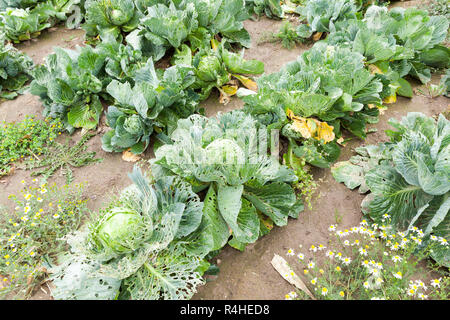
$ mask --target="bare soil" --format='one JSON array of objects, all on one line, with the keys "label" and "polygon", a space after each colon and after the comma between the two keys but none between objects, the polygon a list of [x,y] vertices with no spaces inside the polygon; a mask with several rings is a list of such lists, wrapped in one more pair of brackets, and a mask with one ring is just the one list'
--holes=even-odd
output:
[{"label": "bare soil", "polygon": [[[291,291],[292,287],[279,276],[270,263],[274,254],[284,255],[289,247],[298,251],[299,246],[308,247],[312,244],[326,243],[329,236],[327,229],[329,225],[341,220],[341,227],[348,227],[359,224],[361,219],[360,204],[363,196],[348,189],[334,180],[329,169],[318,169],[313,171],[319,183],[312,209],[301,213],[297,220],[292,219],[286,227],[273,229],[271,233],[248,247],[244,253],[227,246],[214,261],[220,268],[219,276],[209,277],[209,282],[199,290],[193,299],[283,299],[286,292]],[[89,150],[97,152],[98,157],[104,158],[103,162],[74,170],[75,183],[84,182],[86,186],[85,197],[89,199],[89,209],[96,210],[106,203],[112,194],[130,184],[127,174],[133,167],[133,163],[123,161],[120,154],[105,153],[101,148],[101,133],[89,141]],[[419,94],[410,99],[400,98],[385,111],[378,124],[371,126],[379,131],[370,135],[365,142],[356,138],[349,142],[342,150],[340,161],[349,159],[352,155],[355,147],[365,144],[371,144],[388,140],[383,131],[389,128],[387,121],[391,118],[399,119],[412,111],[422,112],[431,116],[450,110],[449,99],[442,97],[432,99]],[[268,43],[258,44],[258,40],[267,32],[277,32],[282,22],[262,18],[258,21],[247,21],[245,24],[252,37],[252,48],[245,51],[245,57],[259,59],[265,63],[267,73],[278,71],[284,64],[297,58],[299,54],[308,49],[306,45],[299,45],[291,50],[283,49],[279,43]],[[84,38],[83,31],[55,28],[48,32],[44,32],[39,39],[20,45],[19,48],[31,56],[36,63],[42,63],[47,55],[53,51],[53,47],[58,46],[73,48],[77,45],[82,45]],[[0,119],[10,122],[22,120],[26,115],[34,115],[38,118],[42,118],[42,105],[37,97],[25,93],[17,99],[0,103]],[[16,170],[14,174],[0,179],[0,205],[12,207],[7,198],[9,194],[17,194],[21,188],[21,179],[31,180],[29,171]],[[220,111],[224,112],[242,107],[243,103],[235,97],[225,106],[218,103],[218,93],[213,93],[209,99],[202,104],[206,111],[207,116],[213,116]],[[63,186],[65,178],[57,174],[49,180]],[[50,295],[38,291],[31,299],[51,299]],[[78,132],[69,138],[74,145],[81,138]],[[154,156],[149,149],[142,158],[148,159]],[[438,75],[432,79],[436,84],[440,79]],[[99,131],[103,131],[105,126],[100,126]]]}]

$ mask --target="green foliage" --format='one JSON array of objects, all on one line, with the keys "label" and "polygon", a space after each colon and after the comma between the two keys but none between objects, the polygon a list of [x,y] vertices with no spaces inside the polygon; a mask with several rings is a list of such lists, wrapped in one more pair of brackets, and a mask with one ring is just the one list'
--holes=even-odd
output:
[{"label": "green foliage", "polygon": [[73,180],[73,175],[72,168],[76,168],[88,165],[94,163],[102,162],[103,159],[95,158],[96,152],[86,152],[87,147],[86,142],[95,135],[87,133],[83,136],[78,143],[73,146],[69,144],[69,138],[64,145],[56,142],[44,150],[41,157],[34,155],[34,157],[27,160],[20,166],[30,170],[39,169],[32,172],[31,176],[41,176],[41,181],[46,182],[48,178],[54,174],[58,169],[62,170],[62,174],[66,176],[66,183],[71,184]]},{"label": "green foliage", "polygon": [[[398,131],[386,131],[391,138],[391,142],[359,149],[359,155],[354,157],[347,162],[337,164],[332,170],[334,178],[339,182],[343,182],[351,189],[360,187],[360,193],[371,192],[362,203],[362,211],[376,222],[380,222],[386,213],[392,217],[392,223],[396,228],[411,229],[413,225],[422,228],[427,238],[432,234],[446,238],[450,236],[449,232],[450,188],[449,162],[450,122],[441,114],[437,122],[420,113],[410,113],[400,121],[391,120],[390,124]],[[449,249],[440,252],[434,251],[431,256],[440,264],[449,266]]]},{"label": "green foliage", "polygon": [[10,45],[5,45],[0,41],[0,99],[12,99],[16,97],[26,83],[30,78],[29,72],[33,66],[32,60],[26,55],[22,53]]},{"label": "green foliage", "polygon": [[0,270],[2,285],[0,289],[0,297],[8,299],[17,298],[22,299],[30,297],[35,289],[45,277],[46,267],[45,262],[56,258],[56,256],[66,251],[66,243],[61,238],[79,227],[81,222],[88,210],[85,201],[82,197],[83,189],[82,185],[67,185],[61,188],[55,186],[47,187],[46,183],[37,186],[34,179],[30,185],[21,191],[21,196],[10,195],[9,199],[15,202],[16,207],[13,212],[5,208],[1,210],[0,219],[1,223],[0,236]]},{"label": "green foliage", "polygon": [[36,157],[36,155],[41,155],[52,143],[61,129],[61,124],[57,121],[48,122],[48,120],[44,121],[36,120],[32,117],[26,117],[22,122],[7,123],[3,122],[0,126],[0,177],[8,174],[14,168],[14,163],[18,160],[22,160],[28,157]]},{"label": "green foliage", "polygon": [[136,166],[133,173],[129,175],[134,184],[122,191],[120,198],[114,201],[108,208],[92,219],[87,228],[67,238],[73,252],[61,259],[61,264],[52,268],[52,279],[56,287],[52,292],[56,299],[116,299],[152,300],[165,299],[169,300],[188,299],[196,292],[196,287],[202,283],[201,274],[198,270],[202,259],[209,251],[205,247],[202,253],[190,251],[188,246],[191,242],[187,237],[195,232],[201,224],[203,204],[191,188],[189,184],[174,176],[166,176],[151,183]]}]

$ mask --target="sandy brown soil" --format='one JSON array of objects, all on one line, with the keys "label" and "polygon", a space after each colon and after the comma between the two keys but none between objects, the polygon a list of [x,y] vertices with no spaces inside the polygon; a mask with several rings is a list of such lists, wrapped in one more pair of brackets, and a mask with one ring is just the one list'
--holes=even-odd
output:
[{"label": "sandy brown soil", "polygon": [[[302,213],[298,220],[292,220],[285,228],[276,228],[268,235],[249,246],[245,252],[239,252],[227,246],[215,261],[219,264],[220,273],[198,291],[193,299],[283,299],[286,292],[291,291],[292,287],[283,280],[272,267],[270,262],[274,254],[284,255],[288,248],[293,248],[298,251],[299,244],[305,248],[313,244],[326,243],[328,238],[327,227],[336,222],[336,217],[342,218],[341,226],[350,226],[358,224],[361,218],[360,205],[363,196],[334,181],[329,170],[314,170],[314,175],[320,182],[313,208]],[[104,159],[101,163],[74,170],[75,182],[87,182],[85,195],[89,200],[89,207],[93,210],[99,209],[112,193],[128,185],[129,181],[126,173],[131,171],[133,164],[122,160],[120,154],[108,154],[101,149],[101,134],[89,141],[89,149],[97,152],[98,156]],[[449,99],[442,97],[433,99],[418,95],[411,99],[399,98],[398,102],[392,105],[380,118],[380,122],[372,126],[379,131],[371,134],[365,142],[357,139],[350,141],[342,151],[340,160],[345,160],[351,157],[353,148],[365,143],[369,144],[387,140],[383,130],[388,128],[387,121],[391,117],[399,119],[411,111],[419,111],[431,116],[449,110]],[[277,71],[286,63],[293,60],[309,47],[302,45],[292,50],[283,49],[279,43],[257,44],[257,40],[266,32],[279,30],[281,22],[263,18],[259,21],[246,21],[246,27],[252,35],[253,46],[245,52],[245,58],[256,58],[264,62],[268,73]],[[38,40],[20,45],[20,49],[31,55],[35,63],[42,63],[43,59],[51,52],[54,46],[73,48],[83,42],[83,32],[79,30],[69,30],[55,29],[51,32],[45,32]],[[0,103],[0,120],[13,121],[21,120],[27,115],[35,115],[41,119],[42,106],[37,98],[27,93],[12,101]],[[13,175],[0,179],[0,205],[10,206],[6,197],[12,193],[18,193],[21,187],[20,180],[30,180],[30,172],[17,170]],[[212,116],[221,111],[227,111],[242,107],[242,101],[234,97],[227,106],[218,104],[218,94],[214,94],[202,104],[208,116]],[[65,181],[63,177],[57,175],[49,180],[61,185]],[[39,291],[32,299],[48,299],[51,297]],[[79,132],[69,138],[74,144],[79,138]],[[143,157],[147,159],[153,156],[149,150]],[[438,82],[440,77],[436,76],[433,81]]]}]

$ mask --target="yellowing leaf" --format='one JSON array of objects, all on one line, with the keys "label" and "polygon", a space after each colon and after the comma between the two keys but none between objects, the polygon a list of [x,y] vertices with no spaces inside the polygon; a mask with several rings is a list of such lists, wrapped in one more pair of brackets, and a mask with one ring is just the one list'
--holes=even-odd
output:
[{"label": "yellowing leaf", "polygon": [[232,85],[225,85],[220,88],[227,94],[227,95],[232,96],[236,94],[238,89],[238,86]]},{"label": "yellowing leaf", "polygon": [[245,87],[251,90],[256,92],[258,89],[256,82],[249,78],[241,75],[233,74],[233,76],[239,80]]},{"label": "yellowing leaf", "polygon": [[322,36],[323,32],[316,32],[313,36],[313,40],[316,41],[320,40]]},{"label": "yellowing leaf", "polygon": [[211,46],[214,51],[217,51],[219,44],[219,42],[215,39],[211,39]]},{"label": "yellowing leaf", "polygon": [[394,94],[390,96],[385,98],[383,101],[383,102],[387,104],[391,104],[396,102],[397,98],[396,94]]},{"label": "yellowing leaf", "polygon": [[368,67],[368,68],[372,75],[373,74],[383,74],[382,70],[378,67],[376,65],[370,64]]},{"label": "yellowing leaf", "polygon": [[129,162],[136,162],[140,160],[141,158],[128,150],[131,150],[129,149],[125,151],[123,151],[122,156],[122,160]]},{"label": "yellowing leaf", "polygon": [[332,141],[335,139],[335,135],[333,131],[334,127],[329,125],[325,122],[320,121],[312,118],[304,118],[296,116],[290,109],[287,109],[287,116],[293,121],[292,125],[294,130],[300,133],[302,137],[306,139],[313,138],[317,140],[323,140],[325,144]]},{"label": "yellowing leaf", "polygon": [[293,127],[295,131],[299,132],[302,136],[303,138],[307,139],[312,138],[312,135],[311,130],[308,126],[306,122],[307,121],[303,121],[295,119],[293,121]]}]

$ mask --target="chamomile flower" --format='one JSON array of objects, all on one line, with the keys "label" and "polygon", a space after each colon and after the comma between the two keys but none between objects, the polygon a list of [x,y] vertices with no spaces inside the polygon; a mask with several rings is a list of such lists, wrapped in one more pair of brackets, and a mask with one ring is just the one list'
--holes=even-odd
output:
[{"label": "chamomile flower", "polygon": [[38,202],[42,202],[44,200],[42,198],[38,197],[37,200]]},{"label": "chamomile flower", "polygon": [[317,278],[312,278],[314,279],[310,279],[312,280],[310,281],[312,285],[316,285],[317,282]]},{"label": "chamomile flower", "polygon": [[304,254],[300,253],[297,255],[298,260],[299,259],[300,260],[304,260]]},{"label": "chamomile flower", "polygon": [[438,278],[440,279],[435,279],[431,280],[431,286],[433,286],[434,288],[438,287],[436,288],[440,288],[440,282],[442,278]]},{"label": "chamomile flower", "polygon": [[340,266],[336,266],[335,270],[338,272],[340,272],[342,270]]},{"label": "chamomile flower", "polygon": [[341,297],[344,297],[345,295],[344,291],[340,291],[339,294]]},{"label": "chamomile flower", "polygon": [[310,269],[311,269],[315,267],[315,263],[312,261],[310,262],[309,262],[307,266],[309,270]]},{"label": "chamomile flower", "polygon": [[331,225],[330,227],[329,225],[328,231],[332,232],[336,230],[336,226],[335,225]]},{"label": "chamomile flower", "polygon": [[351,258],[347,257],[346,257],[342,259],[341,258],[342,263],[346,265],[349,265],[351,262],[352,261]]},{"label": "chamomile flower", "polygon": [[370,264],[368,260],[364,260],[361,264],[362,264],[362,266],[368,267]]},{"label": "chamomile flower", "polygon": [[315,245],[311,245],[310,249],[309,250],[309,251],[316,252],[317,252],[318,248],[317,250],[317,246],[316,248]]},{"label": "chamomile flower", "polygon": [[370,285],[368,281],[366,281],[363,283],[363,287],[366,289],[370,289]]},{"label": "chamomile flower", "polygon": [[28,193],[29,194],[24,194],[24,198],[27,200],[30,200],[32,197],[32,195]]},{"label": "chamomile flower", "polygon": [[54,220],[55,219],[57,219],[61,216],[60,215],[56,213],[56,214],[53,215]]},{"label": "chamomile flower", "polygon": [[400,256],[396,255],[392,257],[392,261],[396,263],[397,262],[401,262],[403,260]]},{"label": "chamomile flower", "polygon": [[368,255],[367,250],[363,248],[359,248],[359,251],[360,255],[365,256],[367,256]]},{"label": "chamomile flower", "polygon": [[334,252],[330,250],[329,250],[325,253],[326,257],[327,257],[331,259],[333,258],[334,254]]},{"label": "chamomile flower", "polygon": [[412,288],[409,288],[407,292],[408,296],[414,296],[416,292],[417,291]]},{"label": "chamomile flower", "polygon": [[321,293],[324,297],[325,296],[328,294],[328,289],[325,287],[323,287],[321,291]]},{"label": "chamomile flower", "polygon": [[287,252],[286,255],[291,256],[295,255],[294,250],[290,248]]},{"label": "chamomile flower", "polygon": [[418,296],[420,299],[424,300],[428,298],[428,295],[426,295],[423,293],[419,293]]},{"label": "chamomile flower", "polygon": [[326,249],[326,247],[324,245],[320,244],[319,245],[318,250],[320,251]]},{"label": "chamomile flower", "polygon": [[346,240],[343,242],[344,246],[350,246],[350,244],[349,240]]},{"label": "chamomile flower", "polygon": [[24,213],[26,214],[31,210],[30,206],[25,206],[24,209]]},{"label": "chamomile flower", "polygon": [[398,279],[402,279],[402,272],[398,271],[400,272],[393,273],[393,276]]},{"label": "chamomile flower", "polygon": [[445,238],[441,237],[439,237],[439,242],[441,245],[448,246],[448,242]]}]

